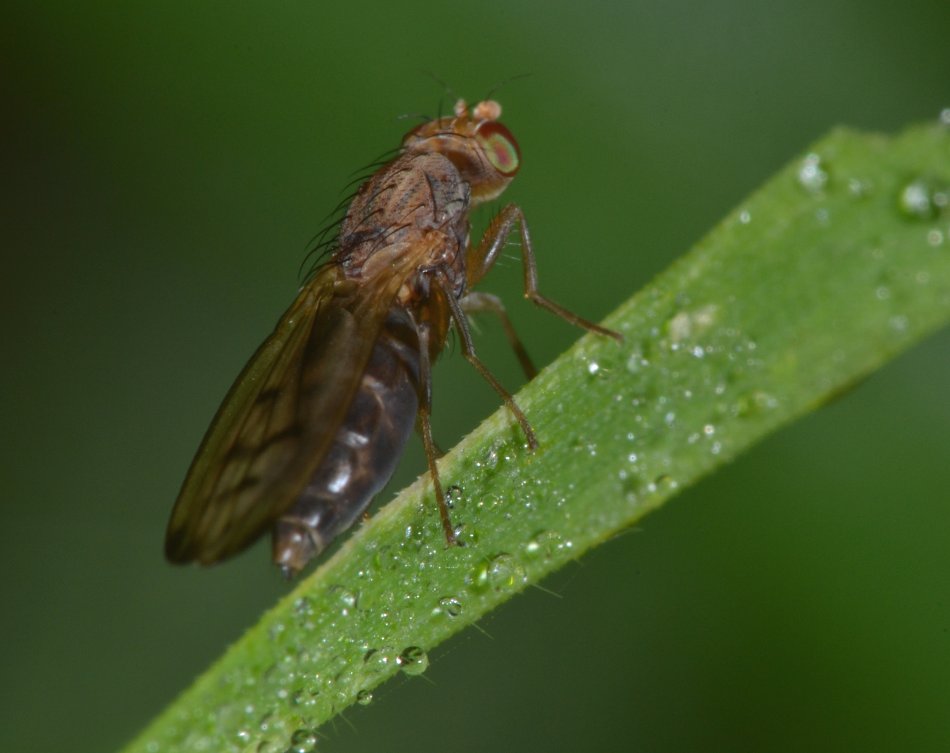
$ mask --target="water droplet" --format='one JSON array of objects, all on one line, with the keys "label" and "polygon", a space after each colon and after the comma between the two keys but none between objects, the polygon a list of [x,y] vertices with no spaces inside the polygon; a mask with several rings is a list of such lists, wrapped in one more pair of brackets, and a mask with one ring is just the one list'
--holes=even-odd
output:
[{"label": "water droplet", "polygon": [[937,213],[938,206],[936,197],[934,187],[930,182],[924,179],[917,179],[904,186],[899,198],[899,208],[905,216],[912,219],[925,220],[934,218]]},{"label": "water droplet", "polygon": [[363,660],[367,670],[373,673],[383,673],[390,669],[395,663],[395,652],[392,648],[386,647],[378,649],[370,649],[364,656]]},{"label": "water droplet", "polygon": [[595,361],[590,361],[587,366],[587,370],[590,375],[596,375],[600,370],[600,365]]},{"label": "water droplet", "polygon": [[340,612],[342,616],[347,616],[356,608],[358,601],[358,594],[343,587],[338,587],[336,594],[337,600],[340,607]]},{"label": "water droplet", "polygon": [[526,578],[525,571],[515,558],[506,552],[487,560],[483,560],[477,564],[469,580],[473,586],[480,589],[491,588],[496,591],[505,591],[512,590],[523,584]]},{"label": "water droplet", "polygon": [[537,532],[525,545],[525,552],[530,556],[541,556],[548,560],[556,554],[562,547],[561,535],[554,531],[548,530]]},{"label": "water droplet", "polygon": [[622,481],[621,487],[624,494],[624,499],[630,504],[636,504],[639,502],[640,494],[643,488],[643,478],[634,474],[628,474],[628,477]]},{"label": "water droplet", "polygon": [[829,176],[826,164],[823,164],[819,155],[814,153],[810,153],[803,160],[799,167],[797,175],[798,181],[803,188],[810,193],[817,193],[823,190],[828,182]]},{"label": "water droplet", "polygon": [[318,737],[315,730],[302,728],[294,731],[291,737],[290,746],[285,753],[312,753],[315,749],[317,745]]},{"label": "water droplet", "polygon": [[647,491],[654,494],[659,493],[670,493],[678,488],[678,483],[668,474],[661,474],[655,478],[652,482],[647,485]]},{"label": "water droplet", "polygon": [[688,311],[680,311],[669,320],[667,327],[668,334],[673,343],[677,344],[687,339],[701,334],[715,323],[718,316],[719,307],[715,304],[710,304]]},{"label": "water droplet", "polygon": [[479,530],[473,526],[461,521],[453,527],[453,532],[455,536],[457,545],[461,547],[471,546],[475,546],[479,543],[480,535]]},{"label": "water droplet", "polygon": [[891,292],[889,288],[885,286],[879,286],[875,291],[875,297],[879,300],[888,300],[891,296]]},{"label": "water droplet", "polygon": [[524,583],[526,579],[525,571],[516,558],[509,554],[503,552],[490,560],[487,572],[487,579],[492,588],[498,591],[511,590]]},{"label": "water droplet", "polygon": [[459,617],[463,611],[463,604],[461,600],[453,596],[446,596],[439,599],[437,611],[451,618]]},{"label": "water droplet", "polygon": [[373,692],[367,689],[362,689],[357,693],[356,698],[356,702],[361,705],[365,706],[370,704],[373,699]]},{"label": "water droplet", "polygon": [[381,545],[375,552],[373,558],[373,565],[380,571],[392,572],[400,566],[402,551],[399,546]]},{"label": "water droplet", "polygon": [[889,324],[892,330],[893,330],[899,334],[904,334],[907,330],[909,326],[909,321],[907,317],[903,315],[898,315],[893,317],[889,320]]},{"label": "water droplet", "polygon": [[870,181],[857,178],[850,178],[848,181],[848,191],[851,196],[856,199],[864,198],[870,195],[874,186]]},{"label": "water droplet", "polygon": [[397,658],[397,662],[403,673],[413,676],[420,675],[425,672],[429,664],[429,659],[427,654],[421,647],[415,646],[411,646],[404,649]]},{"label": "water droplet", "polygon": [[950,127],[950,108],[944,108],[940,113],[939,117],[939,121],[942,125],[946,127]]},{"label": "water droplet", "polygon": [[927,241],[930,246],[937,247],[943,244],[944,240],[944,235],[942,231],[938,229],[931,229],[927,235]]},{"label": "water droplet", "polygon": [[649,361],[644,357],[642,351],[637,347],[630,355],[626,362],[626,367],[629,372],[636,373],[649,365]]},{"label": "water droplet", "polygon": [[674,344],[679,342],[688,337],[691,332],[691,327],[689,314],[684,311],[680,311],[670,320],[668,329],[670,337]]},{"label": "water droplet", "polygon": [[742,210],[739,215],[739,222],[744,225],[748,225],[751,221],[751,213],[747,210]]},{"label": "water droplet", "polygon": [[266,732],[270,730],[272,726],[272,722],[274,715],[274,711],[269,711],[261,716],[258,722],[258,727],[261,732]]},{"label": "water droplet", "polygon": [[461,487],[455,483],[446,488],[445,493],[446,504],[450,509],[454,509],[456,505],[463,497],[463,491]]},{"label": "water droplet", "polygon": [[733,409],[734,416],[743,417],[749,417],[757,415],[767,410],[773,409],[778,405],[778,401],[771,395],[763,391],[756,391],[739,397]]}]

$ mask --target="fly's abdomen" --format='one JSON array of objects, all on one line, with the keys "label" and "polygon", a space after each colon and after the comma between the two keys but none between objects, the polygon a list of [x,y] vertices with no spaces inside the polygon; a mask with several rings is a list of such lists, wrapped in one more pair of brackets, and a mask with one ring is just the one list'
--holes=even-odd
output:
[{"label": "fly's abdomen", "polygon": [[289,575],[296,573],[312,558],[320,553],[335,537],[352,525],[391,477],[414,425],[418,404],[419,360],[418,341],[412,321],[403,309],[393,309],[374,347],[358,389],[324,459],[295,503],[276,522],[273,534],[273,560]]}]

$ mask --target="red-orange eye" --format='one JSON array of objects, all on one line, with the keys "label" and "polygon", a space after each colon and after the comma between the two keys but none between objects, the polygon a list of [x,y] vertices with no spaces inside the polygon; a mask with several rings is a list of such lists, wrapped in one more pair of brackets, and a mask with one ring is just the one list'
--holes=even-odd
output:
[{"label": "red-orange eye", "polygon": [[520,166],[520,151],[516,140],[506,127],[497,122],[491,121],[486,121],[479,126],[476,135],[491,165],[503,175],[512,176],[517,172]]}]

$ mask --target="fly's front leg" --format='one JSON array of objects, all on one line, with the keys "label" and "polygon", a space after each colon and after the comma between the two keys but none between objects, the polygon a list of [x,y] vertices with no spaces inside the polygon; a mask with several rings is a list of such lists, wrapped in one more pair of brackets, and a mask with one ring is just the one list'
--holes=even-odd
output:
[{"label": "fly's front leg", "polygon": [[493,219],[478,246],[470,249],[467,256],[467,280],[469,288],[479,281],[493,265],[517,222],[520,228],[522,254],[524,273],[524,294],[529,300],[572,324],[596,333],[612,337],[622,343],[623,339],[622,334],[600,326],[577,315],[542,295],[538,290],[537,268],[529,231],[520,207],[514,204],[509,204]]},{"label": "fly's front leg", "polygon": [[468,321],[459,301],[454,295],[450,285],[442,276],[436,276],[435,280],[440,287],[442,292],[449,307],[451,316],[462,342],[462,351],[464,356],[501,397],[508,408],[519,423],[524,433],[530,449],[537,449],[538,443],[535,434],[525,415],[514,401],[512,397],[476,355],[474,345],[468,325]]},{"label": "fly's front leg", "polygon": [[507,338],[526,376],[530,380],[537,374],[537,370],[516,332],[509,318],[502,302],[497,296],[488,293],[473,291],[462,297],[459,302],[462,309],[466,314],[488,312],[496,315],[500,319]]},{"label": "fly's front leg", "polygon": [[430,334],[428,324],[416,324],[419,343],[419,383],[418,428],[422,437],[428,466],[432,480],[442,525],[446,540],[450,546],[458,543],[455,535],[437,467],[437,460],[440,454],[433,440],[430,421],[431,411],[431,387]]}]

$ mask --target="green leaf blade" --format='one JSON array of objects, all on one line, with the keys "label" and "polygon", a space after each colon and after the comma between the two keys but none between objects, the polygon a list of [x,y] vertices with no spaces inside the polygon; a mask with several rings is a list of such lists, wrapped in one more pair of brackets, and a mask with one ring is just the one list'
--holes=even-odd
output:
[{"label": "green leaf blade", "polygon": [[[259,622],[126,750],[132,751],[269,750],[304,749],[322,723],[396,673],[424,671],[425,653],[525,587],[621,530],[776,429],[830,399],[950,320],[950,133],[934,124],[913,127],[894,138],[836,130],[775,176],[684,257],[606,320],[625,335],[624,344],[587,335],[515,397],[537,431],[541,447],[528,454],[518,428],[502,410],[487,420],[439,464],[445,485],[453,486],[454,518],[465,546],[446,548],[428,481],[423,478],[388,505]],[[590,284],[603,272],[592,265]]]}]

